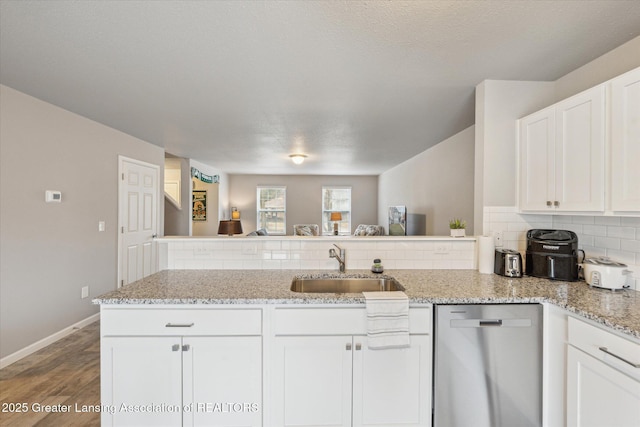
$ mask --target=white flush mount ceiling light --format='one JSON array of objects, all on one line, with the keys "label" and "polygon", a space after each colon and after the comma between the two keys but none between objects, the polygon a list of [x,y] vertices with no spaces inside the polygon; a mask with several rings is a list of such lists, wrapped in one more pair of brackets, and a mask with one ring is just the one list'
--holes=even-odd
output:
[{"label": "white flush mount ceiling light", "polygon": [[298,165],[302,164],[307,156],[303,154],[291,154],[289,156],[293,162],[294,164]]}]

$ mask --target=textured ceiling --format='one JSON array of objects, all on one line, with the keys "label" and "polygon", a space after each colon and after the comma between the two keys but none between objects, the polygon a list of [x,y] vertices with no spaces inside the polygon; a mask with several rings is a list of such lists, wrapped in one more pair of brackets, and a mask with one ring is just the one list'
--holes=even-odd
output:
[{"label": "textured ceiling", "polygon": [[[379,174],[473,124],[475,86],[485,79],[554,80],[640,34],[640,1],[153,1],[0,1],[0,83],[29,94],[165,148],[169,153],[195,159],[230,173],[301,174]],[[302,166],[294,166],[287,157],[295,151],[309,155]]]}]

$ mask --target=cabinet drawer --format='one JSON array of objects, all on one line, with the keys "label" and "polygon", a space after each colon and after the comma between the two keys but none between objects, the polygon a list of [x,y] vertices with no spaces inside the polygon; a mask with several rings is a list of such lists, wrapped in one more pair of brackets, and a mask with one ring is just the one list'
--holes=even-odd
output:
[{"label": "cabinet drawer", "polygon": [[[274,334],[279,335],[365,335],[367,331],[366,308],[300,308],[278,307],[275,311]],[[409,309],[409,329],[411,334],[431,334],[431,309],[427,307],[417,307]]]},{"label": "cabinet drawer", "polygon": [[[590,324],[569,316],[568,323],[568,338],[569,344],[585,352],[602,361],[623,371],[631,374],[635,377],[640,379],[640,343],[621,337],[596,326]],[[634,368],[633,364],[639,366]],[[628,362],[626,362],[620,359],[624,359]]]},{"label": "cabinet drawer", "polygon": [[101,332],[102,336],[151,335],[193,336],[198,335],[262,335],[262,309],[207,309],[161,308],[157,309],[135,308],[102,308],[101,313]]}]

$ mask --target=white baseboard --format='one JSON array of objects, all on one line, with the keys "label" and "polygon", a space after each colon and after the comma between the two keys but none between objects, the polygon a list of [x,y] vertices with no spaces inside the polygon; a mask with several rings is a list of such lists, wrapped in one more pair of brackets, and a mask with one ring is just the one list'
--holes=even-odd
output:
[{"label": "white baseboard", "polygon": [[80,329],[100,319],[100,312],[93,315],[57,332],[34,343],[5,357],[0,360],[0,369],[1,369],[23,358],[34,353],[39,350],[69,335],[78,329]]}]

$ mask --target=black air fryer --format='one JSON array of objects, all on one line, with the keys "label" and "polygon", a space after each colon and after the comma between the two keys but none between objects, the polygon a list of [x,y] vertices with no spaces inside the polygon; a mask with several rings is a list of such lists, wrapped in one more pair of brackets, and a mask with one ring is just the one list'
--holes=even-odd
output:
[{"label": "black air fryer", "polygon": [[525,273],[530,276],[550,279],[554,280],[573,281],[578,280],[578,237],[573,231],[561,230],[531,229],[527,233],[526,268]]}]

